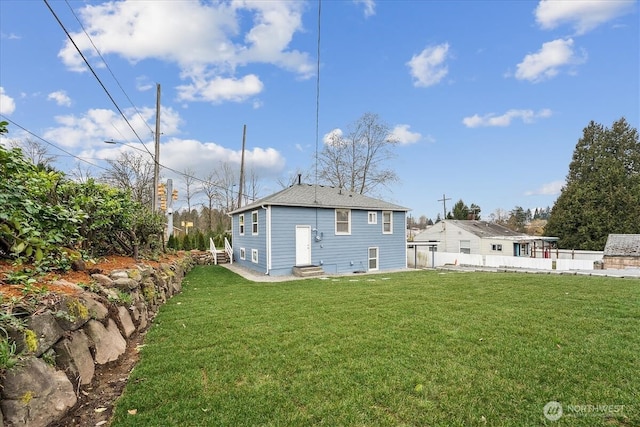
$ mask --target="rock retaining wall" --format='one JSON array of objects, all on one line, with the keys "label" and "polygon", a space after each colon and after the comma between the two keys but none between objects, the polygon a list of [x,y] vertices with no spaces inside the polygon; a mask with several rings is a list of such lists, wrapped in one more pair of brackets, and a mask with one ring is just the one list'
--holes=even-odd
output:
[{"label": "rock retaining wall", "polygon": [[91,283],[86,289],[70,282],[58,281],[55,285],[67,287],[68,290],[56,305],[55,310],[33,313],[27,320],[27,329],[34,334],[14,333],[13,338],[19,348],[28,354],[0,380],[0,427],[9,427],[27,425],[31,427],[44,427],[59,421],[78,403],[77,394],[81,386],[91,384],[96,366],[116,361],[126,350],[127,340],[133,333],[145,331],[161,305],[173,295],[181,291],[182,279],[198,260],[190,254],[170,264],[161,264],[157,269],[140,263],[133,269],[112,271],[108,274],[93,274]]}]

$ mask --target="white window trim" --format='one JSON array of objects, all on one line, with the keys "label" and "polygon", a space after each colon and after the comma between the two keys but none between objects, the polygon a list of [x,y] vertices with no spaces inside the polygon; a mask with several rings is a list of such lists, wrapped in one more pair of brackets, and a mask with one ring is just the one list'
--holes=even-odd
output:
[{"label": "white window trim", "polygon": [[258,263],[259,261],[258,253],[258,249],[252,249],[251,252],[251,262],[254,263]]},{"label": "white window trim", "polygon": [[240,258],[241,260],[245,260],[246,258],[246,249],[243,247],[241,247],[240,250]]},{"label": "white window trim", "polygon": [[[383,234],[393,234],[393,212],[391,211],[383,211],[382,214],[382,230]],[[384,218],[386,213],[390,214],[389,215],[389,231],[385,231],[385,223],[386,225]]]},{"label": "white window trim", "polygon": [[[260,211],[256,210],[251,212],[251,224],[252,228],[251,233],[253,235],[258,235],[259,227],[259,212]],[[254,215],[255,213],[255,218],[256,218],[255,222],[253,221]],[[255,232],[254,230],[255,227]]]},{"label": "white window trim", "polygon": [[377,212],[369,211],[368,214],[368,224],[377,224]]},{"label": "white window trim", "polygon": [[239,220],[238,224],[239,228],[239,234],[240,236],[244,236],[245,230],[245,216],[244,214],[240,214],[239,216]]},{"label": "white window trim", "polygon": [[[368,271],[378,271],[379,269],[379,248],[377,247],[369,247],[367,250],[367,263]],[[376,267],[371,269],[370,265],[370,261],[373,259],[377,260],[376,261]],[[371,259],[370,254],[371,249],[375,249],[376,253],[376,257]]]},{"label": "white window trim", "polygon": [[[351,210],[349,209],[335,209],[335,215],[334,219],[335,233],[337,235],[351,235]],[[346,232],[339,232],[338,229],[338,211],[346,211],[348,214],[347,224],[348,226],[348,231]]]}]

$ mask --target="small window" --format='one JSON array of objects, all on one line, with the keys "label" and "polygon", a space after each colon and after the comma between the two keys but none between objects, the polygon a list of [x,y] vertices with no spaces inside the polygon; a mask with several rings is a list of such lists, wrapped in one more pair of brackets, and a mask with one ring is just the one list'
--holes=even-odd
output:
[{"label": "small window", "polygon": [[244,218],[244,214],[240,214],[239,217],[239,235],[244,235],[245,227]]},{"label": "small window", "polygon": [[377,224],[377,212],[368,212],[368,224]]},{"label": "small window", "polygon": [[376,247],[371,247],[369,248],[368,249],[368,264],[369,270],[378,270],[378,248]]},{"label": "small window", "polygon": [[258,233],[258,211],[253,211],[252,214],[252,233],[253,235],[257,235]]},{"label": "small window", "polygon": [[240,258],[241,260],[245,260],[246,258],[246,252],[245,248],[242,248],[241,246],[240,251]]},{"label": "small window", "polygon": [[492,244],[492,250],[495,251],[502,251],[502,245],[500,244]]},{"label": "small window", "polygon": [[351,225],[351,211],[347,209],[335,209],[335,230],[336,234],[347,235],[351,234],[350,223]]},{"label": "small window", "polygon": [[258,263],[258,250],[256,249],[252,249],[251,252],[251,261],[254,263]]},{"label": "small window", "polygon": [[460,253],[466,254],[470,254],[471,252],[471,245],[470,240],[460,240]]},{"label": "small window", "polygon": [[384,211],[382,212],[383,220],[383,234],[392,234],[393,232],[393,220],[392,212],[390,211]]}]

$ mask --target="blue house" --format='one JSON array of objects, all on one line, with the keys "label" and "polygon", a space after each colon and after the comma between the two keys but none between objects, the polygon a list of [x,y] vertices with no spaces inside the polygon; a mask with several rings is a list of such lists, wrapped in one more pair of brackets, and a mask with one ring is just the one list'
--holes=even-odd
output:
[{"label": "blue house", "polygon": [[406,268],[407,262],[405,233],[407,208],[338,188],[299,183],[231,212],[232,222],[233,262],[256,271],[273,276],[293,274],[294,267],[319,266],[325,274],[379,271]]}]

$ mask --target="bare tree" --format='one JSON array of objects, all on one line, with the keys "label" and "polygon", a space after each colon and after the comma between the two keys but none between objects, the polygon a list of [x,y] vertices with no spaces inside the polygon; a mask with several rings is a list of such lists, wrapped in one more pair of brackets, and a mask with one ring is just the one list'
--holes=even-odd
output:
[{"label": "bare tree", "polygon": [[507,222],[509,218],[509,213],[503,209],[499,208],[489,215],[489,217],[491,222],[502,225],[506,225]]},{"label": "bare tree", "polygon": [[238,176],[231,166],[229,162],[224,162],[215,172],[216,180],[224,197],[225,206],[219,206],[225,213],[229,211],[234,210],[237,206],[237,189]]},{"label": "bare tree", "polygon": [[76,181],[80,183],[86,183],[92,176],[91,169],[88,167],[83,168],[82,163],[77,161],[74,169],[70,171],[70,176]]},{"label": "bare tree", "polygon": [[28,137],[22,140],[13,140],[9,142],[10,147],[20,148],[25,158],[30,160],[33,164],[44,168],[51,167],[58,157],[49,153],[49,148],[41,142]]},{"label": "bare tree", "polygon": [[112,186],[130,191],[132,195],[133,199],[143,204],[152,205],[154,178],[153,174],[154,164],[152,160],[143,155],[139,155],[125,151],[115,160],[107,160],[110,166],[108,170],[101,175],[102,180]]},{"label": "bare tree", "polygon": [[299,181],[304,183],[310,181],[310,174],[309,169],[305,170],[301,168],[297,168],[284,177],[277,178],[277,183],[282,189],[287,188],[298,183]]},{"label": "bare tree", "polygon": [[215,172],[211,172],[205,179],[205,183],[202,184],[202,192],[207,199],[208,204],[207,206],[208,210],[207,221],[207,228],[209,231],[213,230],[213,214],[214,206],[219,205],[223,197],[222,196]]},{"label": "bare tree", "polygon": [[245,182],[246,189],[243,189],[244,199],[244,203],[245,205],[254,201],[257,200],[261,191],[260,183],[260,179],[253,167],[250,171],[248,179]]},{"label": "bare tree", "polygon": [[377,114],[366,113],[349,127],[348,133],[344,136],[337,132],[333,133],[318,155],[318,170],[320,179],[332,185],[362,194],[371,194],[378,186],[386,186],[398,180],[396,172],[387,168],[385,164],[395,156],[394,149],[398,142],[391,134],[389,127],[383,122]]},{"label": "bare tree", "polygon": [[187,211],[191,213],[191,201],[193,197],[202,191],[202,190],[197,183],[199,180],[195,176],[195,171],[190,168],[185,168],[183,172],[183,176],[185,187],[185,196],[187,204]]}]

